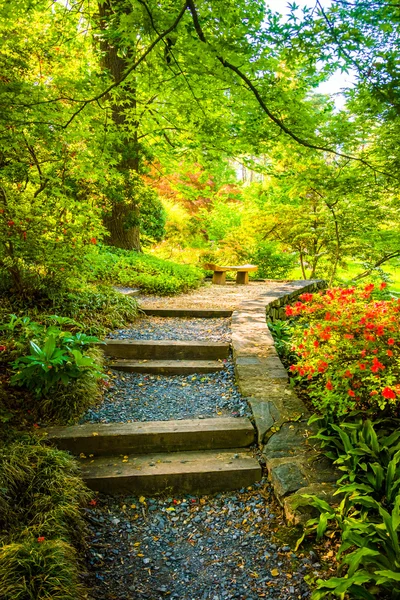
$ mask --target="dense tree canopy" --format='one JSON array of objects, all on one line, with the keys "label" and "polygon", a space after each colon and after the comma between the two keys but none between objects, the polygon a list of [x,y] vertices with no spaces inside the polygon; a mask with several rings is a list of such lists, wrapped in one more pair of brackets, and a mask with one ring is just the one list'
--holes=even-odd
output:
[{"label": "dense tree canopy", "polygon": [[[396,255],[400,248],[398,233],[399,94],[398,49],[400,10],[396,3],[365,0],[352,2],[334,1],[326,8],[319,2],[302,12],[293,4],[285,21],[269,9],[264,1],[244,0],[220,3],[213,0],[184,1],[106,0],[94,4],[81,0],[68,3],[24,0],[13,6],[1,0],[0,155],[1,267],[19,289],[31,278],[60,276],[60,268],[73,273],[89,246],[103,239],[116,247],[141,249],[140,230],[153,241],[162,238],[164,214],[155,195],[146,186],[155,187],[157,177],[178,179],[200,167],[211,182],[207,203],[225,185],[234,184],[227,162],[234,158],[264,173],[264,188],[257,206],[256,239],[273,239],[299,256],[303,276],[323,275],[333,279],[339,266],[354,256],[370,267]],[[347,106],[339,113],[331,99],[318,93],[318,85],[338,69],[353,71],[356,84],[347,92]],[[183,178],[183,206],[198,202]],[[202,231],[206,225],[197,218],[190,227]]]}]

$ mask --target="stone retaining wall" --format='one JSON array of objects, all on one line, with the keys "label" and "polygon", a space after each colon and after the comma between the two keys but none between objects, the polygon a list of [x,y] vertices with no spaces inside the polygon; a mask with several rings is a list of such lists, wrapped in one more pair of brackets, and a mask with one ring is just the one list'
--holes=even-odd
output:
[{"label": "stone retaining wall", "polygon": [[237,382],[242,395],[246,397],[251,407],[257,432],[258,440],[276,496],[284,508],[285,514],[289,523],[296,524],[309,518],[310,510],[302,494],[313,493],[329,501],[335,489],[334,483],[338,477],[328,460],[323,456],[314,440],[310,440],[310,436],[314,433],[313,428],[306,424],[310,415],[304,404],[290,387],[288,375],[277,353],[272,336],[267,325],[266,314],[270,320],[284,317],[284,305],[294,301],[301,293],[317,291],[327,285],[322,281],[294,281],[285,283],[258,298],[242,302],[232,316],[232,344]]}]

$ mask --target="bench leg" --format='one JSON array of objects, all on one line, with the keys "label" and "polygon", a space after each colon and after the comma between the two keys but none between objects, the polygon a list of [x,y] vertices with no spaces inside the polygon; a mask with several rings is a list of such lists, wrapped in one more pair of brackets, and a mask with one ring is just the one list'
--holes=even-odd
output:
[{"label": "bench leg", "polygon": [[241,272],[237,272],[236,279],[236,284],[248,284],[249,282],[249,277],[248,272],[243,271]]},{"label": "bench leg", "polygon": [[225,284],[226,280],[226,272],[224,271],[214,271],[213,276],[212,283],[221,285]]}]

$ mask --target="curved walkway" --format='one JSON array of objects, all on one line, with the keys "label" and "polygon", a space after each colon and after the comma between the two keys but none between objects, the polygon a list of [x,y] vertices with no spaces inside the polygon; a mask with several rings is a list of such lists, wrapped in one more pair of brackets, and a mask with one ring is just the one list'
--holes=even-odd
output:
[{"label": "curved walkway", "polygon": [[[310,593],[304,577],[322,575],[315,551],[293,553],[287,542],[288,534],[281,509],[276,500],[270,482],[263,481],[236,491],[205,496],[181,494],[157,497],[111,496],[99,495],[95,506],[88,510],[91,538],[88,554],[89,574],[87,583],[91,590],[91,598],[100,600],[124,600],[173,598],[177,600],[256,600],[261,597],[277,600],[292,600],[309,597]],[[286,395],[287,376],[277,358],[265,320],[265,306],[291,293],[287,284],[270,283],[245,286],[206,286],[196,292],[172,299],[139,298],[139,304],[145,308],[232,308],[232,339],[238,384],[253,410],[261,448],[269,435],[278,433],[278,418],[272,405],[280,398],[287,414],[290,408]],[[266,414],[273,415],[269,430],[265,428]],[[207,320],[207,335],[213,320]],[[296,290],[299,294],[303,286],[298,284]],[[274,475],[271,470],[272,482],[275,488]]]}]

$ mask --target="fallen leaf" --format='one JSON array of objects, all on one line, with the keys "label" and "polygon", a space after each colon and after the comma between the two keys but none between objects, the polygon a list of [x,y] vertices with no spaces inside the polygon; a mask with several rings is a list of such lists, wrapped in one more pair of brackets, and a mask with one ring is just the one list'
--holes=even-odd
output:
[{"label": "fallen leaf", "polygon": [[272,576],[275,577],[279,575],[279,570],[277,569],[273,569],[270,571]]}]

